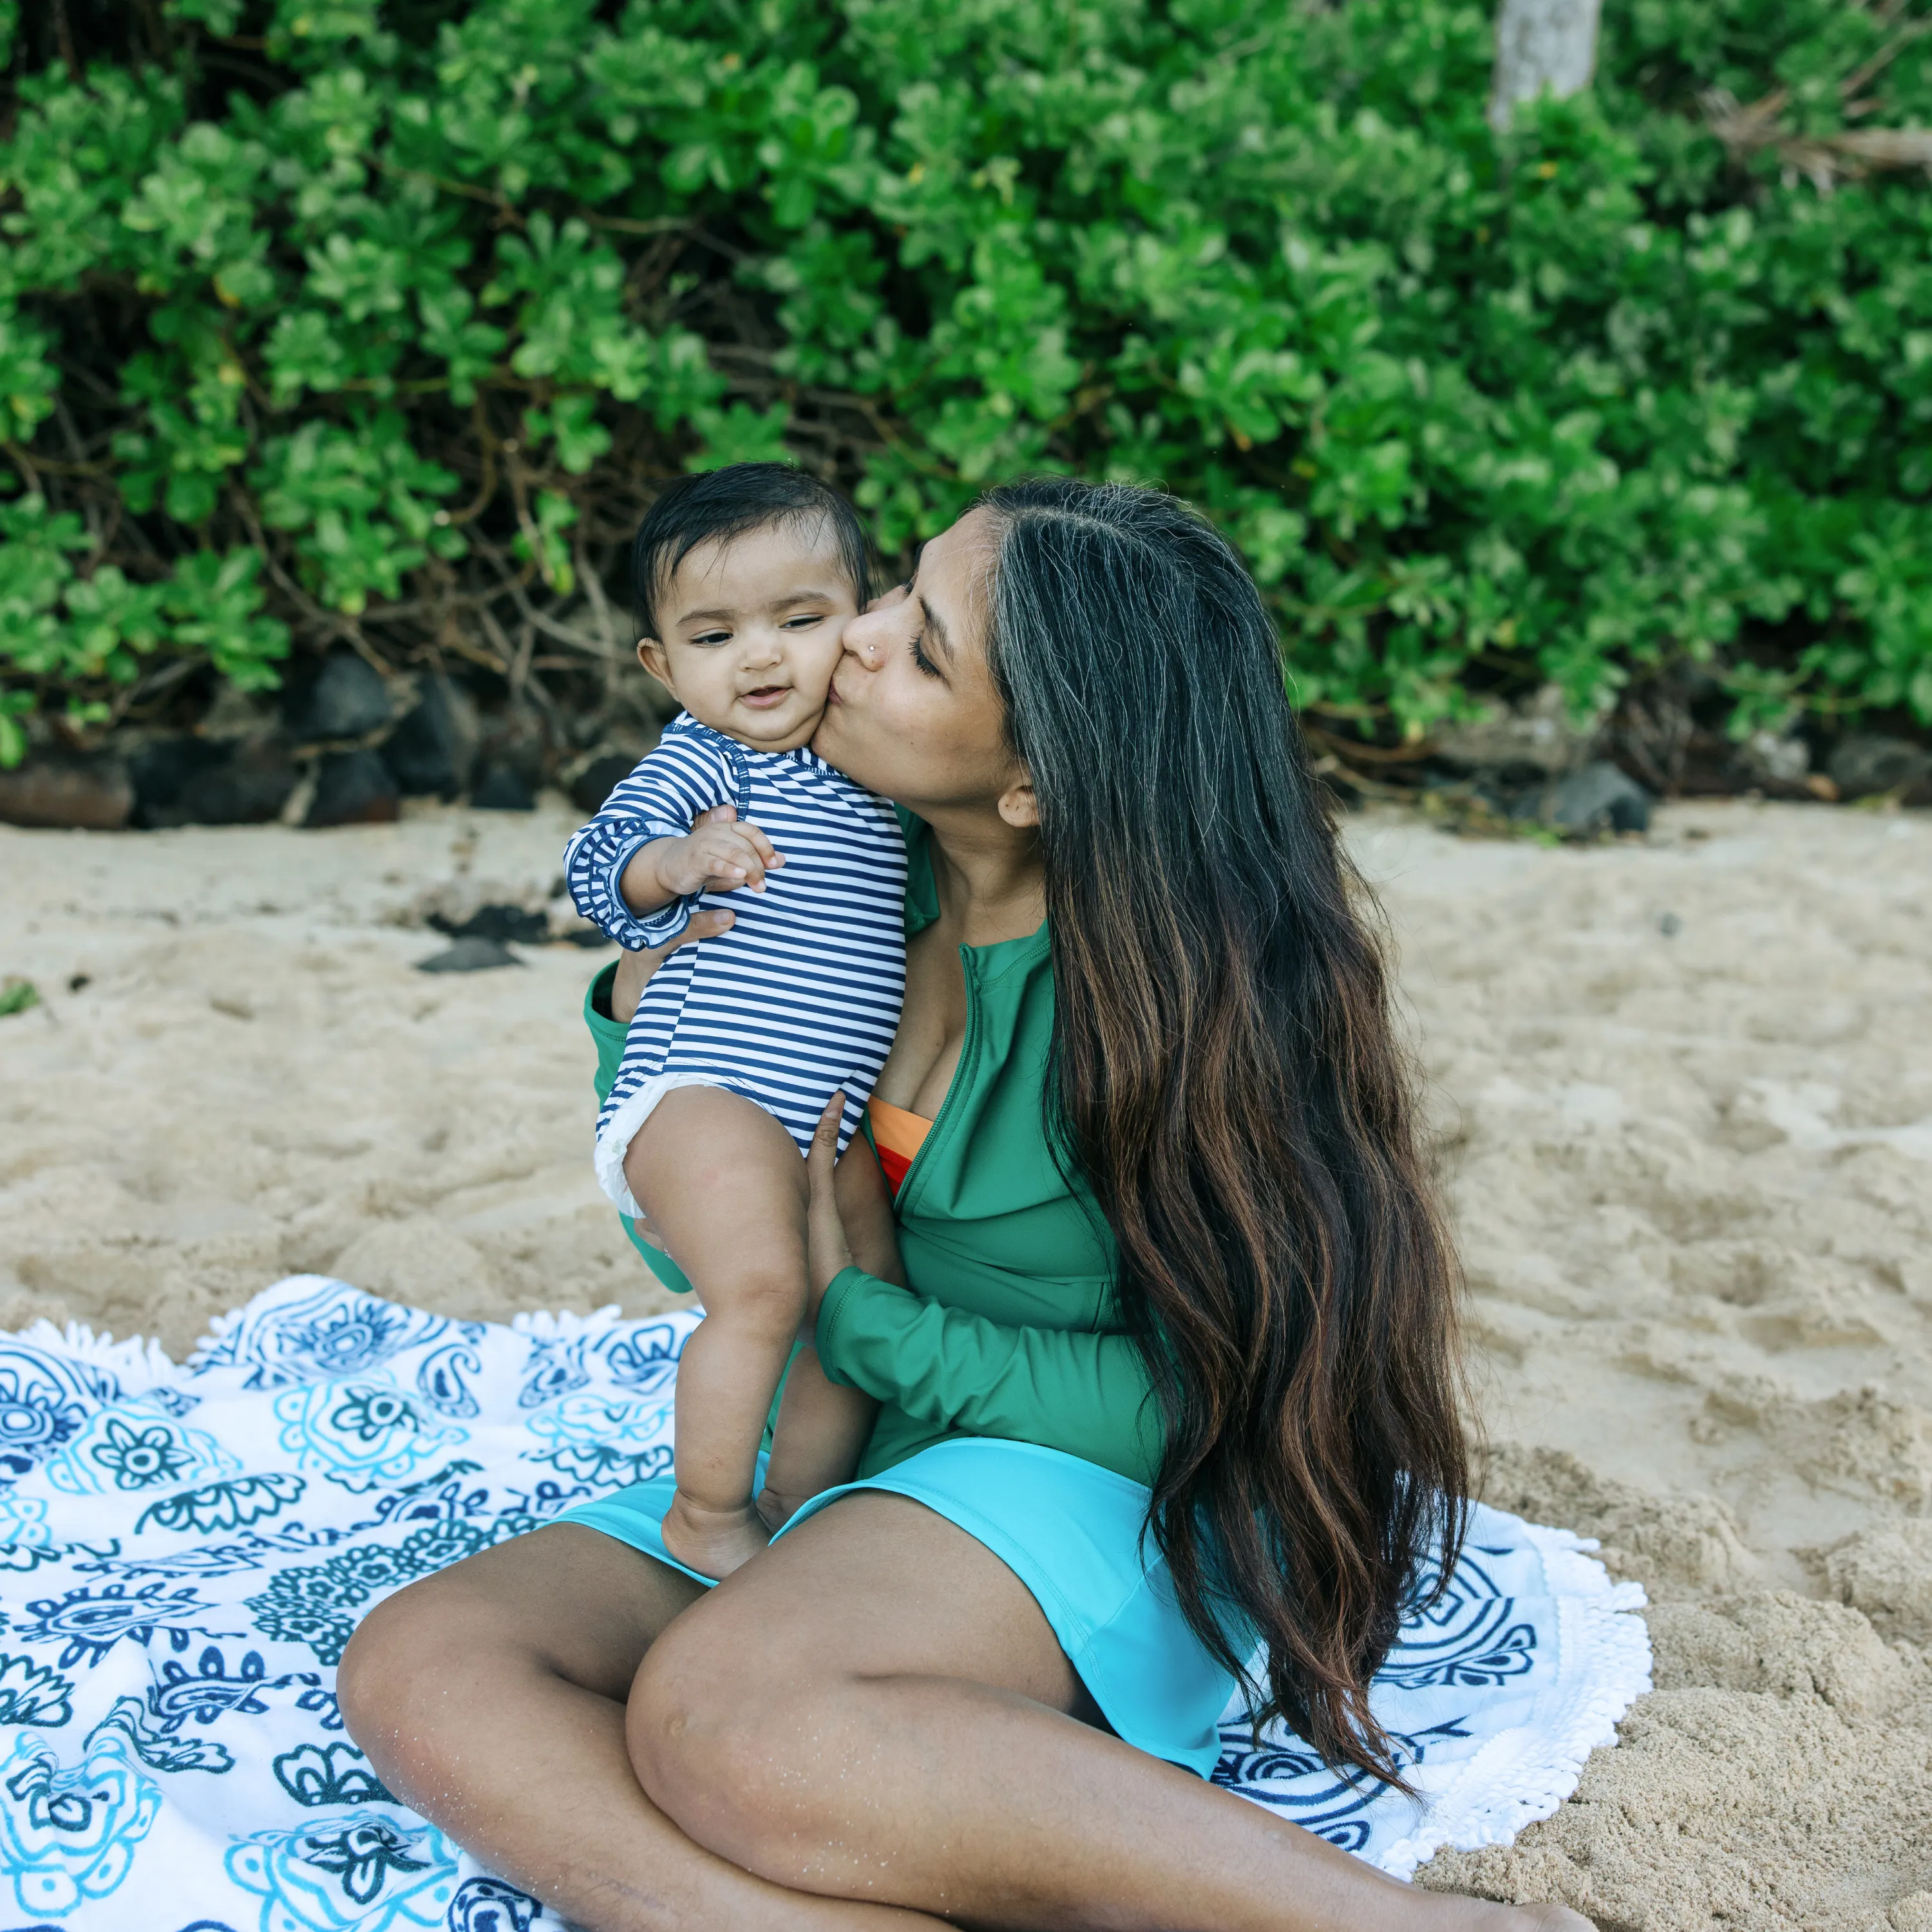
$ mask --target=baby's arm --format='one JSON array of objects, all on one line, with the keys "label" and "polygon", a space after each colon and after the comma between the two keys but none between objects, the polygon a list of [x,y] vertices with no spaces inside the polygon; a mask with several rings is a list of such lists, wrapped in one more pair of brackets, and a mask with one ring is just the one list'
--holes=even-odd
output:
[{"label": "baby's arm", "polygon": [[763,892],[766,870],[781,868],[784,862],[755,824],[734,822],[733,808],[728,806],[708,815],[685,836],[656,838],[638,848],[624,867],[619,884],[621,896],[633,913],[647,915],[678,899],[706,891],[727,892],[742,885]]},{"label": "baby's arm", "polygon": [[600,812],[572,838],[565,854],[565,878],[579,914],[628,951],[662,947],[682,934],[702,893],[750,883],[761,890],[766,869],[783,862],[755,826],[735,824],[736,779],[716,748],[674,728],[613,791]]},{"label": "baby's arm", "polygon": [[[879,1404],[856,1389],[833,1384],[826,1378],[808,1334],[788,1377],[758,1509],[773,1531],[813,1496],[851,1478],[869,1435]],[[890,1196],[868,1140],[857,1133],[835,1171],[835,1192],[850,1250],[858,1265],[878,1278],[904,1286]]]}]

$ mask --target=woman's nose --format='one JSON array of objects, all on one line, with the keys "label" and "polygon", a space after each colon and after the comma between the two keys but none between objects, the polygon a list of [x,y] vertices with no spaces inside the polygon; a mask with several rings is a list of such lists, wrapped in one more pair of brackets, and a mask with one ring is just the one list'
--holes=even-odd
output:
[{"label": "woman's nose", "polygon": [[857,658],[868,670],[877,668],[881,659],[887,631],[890,627],[890,604],[882,599],[872,608],[849,620],[842,636],[843,650]]}]

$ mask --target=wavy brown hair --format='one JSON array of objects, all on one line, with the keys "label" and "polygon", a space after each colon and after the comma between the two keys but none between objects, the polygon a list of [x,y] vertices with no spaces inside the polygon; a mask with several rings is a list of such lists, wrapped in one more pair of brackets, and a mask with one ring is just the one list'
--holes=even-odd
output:
[{"label": "wavy brown hair", "polygon": [[1250,1683],[1258,1722],[1280,1716],[1334,1766],[1402,1782],[1367,1693],[1405,1614],[1452,1568],[1466,1514],[1455,1264],[1420,1147],[1410,1069],[1391,1021],[1389,976],[1366,890],[1342,851],[1286,697],[1277,638],[1246,567],[1203,518],[1159,491],[1052,479],[994,489],[983,501],[997,521],[988,652],[1015,752],[1028,769],[1039,805],[1056,999],[1048,1127],[1089,1181],[1118,1243],[1120,1318],[1139,1342],[1166,1429],[1148,1523],[1190,1626],[1210,1651]]}]

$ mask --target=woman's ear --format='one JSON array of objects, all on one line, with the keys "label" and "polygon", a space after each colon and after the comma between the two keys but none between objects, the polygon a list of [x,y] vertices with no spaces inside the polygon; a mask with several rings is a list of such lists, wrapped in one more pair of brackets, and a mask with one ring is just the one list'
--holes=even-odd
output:
[{"label": "woman's ear", "polygon": [[998,809],[1003,820],[1016,829],[1032,828],[1039,825],[1039,813],[1034,788],[1029,778],[1023,777],[1002,793],[998,802]]}]

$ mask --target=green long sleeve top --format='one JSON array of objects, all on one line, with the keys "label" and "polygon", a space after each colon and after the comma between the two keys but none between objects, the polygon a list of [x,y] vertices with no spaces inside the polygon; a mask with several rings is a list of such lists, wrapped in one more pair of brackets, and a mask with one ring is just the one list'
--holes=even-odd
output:
[{"label": "green long sleeve top", "polygon": [[[907,1288],[848,1267],[831,1282],[819,1314],[815,1343],[828,1376],[874,1396],[882,1406],[858,1473],[872,1475],[956,1435],[1002,1438],[1064,1450],[1142,1483],[1150,1482],[1160,1451],[1160,1426],[1138,1348],[1113,1322],[1114,1243],[1089,1191],[1064,1174],[1046,1139],[1042,1104],[1054,1012],[1048,934],[1044,925],[1032,935],[986,946],[961,948],[969,1016],[959,1061],[943,1106],[900,1188],[896,1205]],[[908,836],[908,933],[938,916],[925,825],[902,814]],[[616,1074],[624,1030],[609,1016],[601,974],[586,1007],[599,1048],[599,1102]],[[687,1293],[690,1286],[668,1256],[639,1241],[640,1251],[669,1287]]]}]

